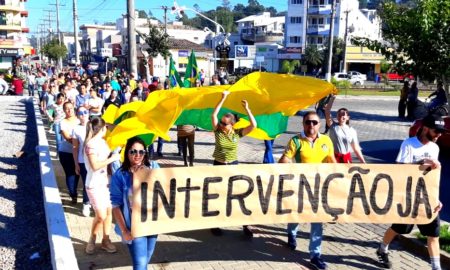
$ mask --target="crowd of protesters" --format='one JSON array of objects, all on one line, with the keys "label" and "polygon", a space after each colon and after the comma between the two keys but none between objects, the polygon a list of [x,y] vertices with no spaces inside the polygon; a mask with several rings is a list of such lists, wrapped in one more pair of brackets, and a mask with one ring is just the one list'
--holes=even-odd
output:
[{"label": "crowd of protesters", "polygon": [[[77,188],[80,176],[83,183],[83,201],[82,214],[90,217],[92,208],[94,215],[90,232],[90,237],[84,250],[88,254],[95,253],[97,235],[102,232],[101,249],[113,254],[117,249],[110,239],[110,234],[113,216],[116,224],[115,230],[127,245],[133,262],[133,269],[146,269],[156,245],[156,235],[135,238],[131,237],[132,175],[139,170],[149,170],[160,167],[152,158],[163,155],[162,150],[164,141],[158,137],[156,154],[152,145],[146,145],[139,137],[133,137],[126,142],[123,164],[119,164],[120,157],[118,148],[111,153],[104,138],[108,127],[101,116],[110,105],[117,106],[140,100],[145,101],[151,92],[168,89],[168,81],[153,77],[148,81],[133,74],[115,69],[105,74],[99,74],[89,67],[58,71],[51,67],[44,69],[29,69],[26,80],[30,96],[38,95],[40,108],[43,114],[47,116],[54,132],[59,160],[64,170],[68,192],[71,198],[70,203],[77,204],[78,200]],[[339,108],[335,122],[330,114],[335,96],[328,98],[324,108],[326,124],[329,136],[319,133],[320,119],[316,112],[308,112],[303,119],[303,131],[290,140],[279,162],[324,163],[352,163],[351,152],[354,152],[360,162],[366,162],[358,142],[356,130],[349,125],[350,116],[347,108]],[[243,99],[242,104],[248,115],[251,125],[243,129],[234,129],[233,125],[238,121],[238,117],[230,113],[218,117],[219,111],[230,92],[225,91],[211,115],[212,126],[214,127],[215,144],[212,165],[227,165],[238,164],[237,149],[239,139],[257,127],[257,122],[253,116],[248,102]],[[194,148],[196,127],[191,125],[181,125],[177,127],[178,143],[178,154],[183,155],[184,166],[194,166]],[[327,265],[321,256],[322,223],[313,223],[311,227],[310,248],[311,264],[318,269],[326,269]],[[430,147],[435,147],[434,143],[443,131],[443,127],[437,127],[433,118],[419,133],[417,138]],[[391,263],[387,254],[387,247],[392,238],[382,240],[377,253],[378,259],[384,267],[391,268]],[[287,226],[287,246],[296,250],[297,223],[292,223]],[[416,85],[406,90],[406,84],[401,101],[413,102],[417,97]],[[211,78],[211,85],[227,83],[227,72],[222,69]],[[437,255],[430,251],[432,269],[440,269]],[[254,236],[251,226],[243,226],[243,233],[250,238]],[[440,222],[436,219],[425,236],[436,237],[434,224]],[[210,230],[214,236],[222,236],[222,229],[215,228]],[[390,235],[407,232],[408,230],[396,230],[394,224]],[[434,168],[439,166],[438,161],[434,159],[430,161]],[[197,85],[204,85],[204,71]],[[327,152],[318,148],[322,143],[326,145]],[[400,159],[400,154],[397,162],[408,163],[413,161]],[[404,108],[399,106],[400,116],[404,116]],[[0,87],[2,84],[3,74],[0,74]]]}]

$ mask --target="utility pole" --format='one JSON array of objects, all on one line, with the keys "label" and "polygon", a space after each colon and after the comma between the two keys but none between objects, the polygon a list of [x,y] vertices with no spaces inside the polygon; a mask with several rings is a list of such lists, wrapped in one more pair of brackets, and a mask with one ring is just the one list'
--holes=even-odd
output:
[{"label": "utility pole", "polygon": [[160,7],[164,10],[164,29],[166,35],[167,33],[167,12],[168,8],[169,7],[165,6]]},{"label": "utility pole", "polygon": [[333,47],[334,27],[335,14],[336,0],[332,0],[331,11],[331,18],[329,36],[329,44],[328,49],[329,47],[328,58],[327,71],[326,76],[326,80],[329,82],[331,82],[331,71],[332,65]]},{"label": "utility pole", "polygon": [[346,54],[347,48],[348,30],[348,17],[350,10],[347,10],[343,12],[346,13],[345,25],[344,42],[343,59],[343,65],[342,72],[346,73],[347,72],[346,63]]},{"label": "utility pole", "polygon": [[54,22],[53,18],[52,20],[52,14],[50,13],[55,12],[52,10],[45,10],[43,11],[48,13],[48,18],[43,20],[45,21],[43,22],[46,22],[48,26],[47,29],[48,27],[49,37],[49,41],[51,41],[53,37],[53,33],[52,22]]},{"label": "utility pole", "polygon": [[77,0],[73,0],[73,16],[74,34],[74,41],[75,59],[75,63],[78,64],[80,63],[78,45],[78,24],[77,5]]},{"label": "utility pole", "polygon": [[135,25],[135,13],[134,0],[127,0],[127,12],[128,18],[127,22],[128,38],[128,64],[129,72],[133,72],[136,76],[137,74],[137,57],[136,46]]},{"label": "utility pole", "polygon": [[[60,24],[59,9],[60,5],[59,4],[59,0],[55,0],[55,4],[48,4],[50,5],[54,5],[56,9],[56,29],[57,37],[59,45],[62,45],[63,41],[62,40],[60,29]],[[62,60],[60,57],[58,60],[58,68],[61,69],[62,69]]]}]

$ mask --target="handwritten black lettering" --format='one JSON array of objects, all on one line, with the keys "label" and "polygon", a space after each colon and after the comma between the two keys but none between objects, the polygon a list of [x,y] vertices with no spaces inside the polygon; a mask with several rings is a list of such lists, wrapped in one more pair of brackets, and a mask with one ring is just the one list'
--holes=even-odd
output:
[{"label": "handwritten black lettering", "polygon": [[257,186],[259,198],[260,203],[263,214],[267,214],[269,206],[270,199],[273,187],[274,179],[274,175],[270,175],[269,182],[268,182],[266,191],[264,193],[264,189],[262,181],[260,176],[256,177]]},{"label": "handwritten black lettering", "polygon": [[277,196],[276,213],[277,215],[288,214],[292,212],[292,210],[290,209],[283,209],[283,204],[282,199],[291,196],[295,193],[294,192],[293,190],[284,190],[284,181],[287,180],[293,180],[295,175],[291,174],[280,174],[279,176],[278,189]]},{"label": "handwritten black lettering", "polygon": [[[392,205],[393,197],[393,182],[392,178],[388,175],[383,173],[379,173],[374,179],[370,193],[370,203],[373,210],[376,214],[381,215],[387,214]],[[387,181],[388,185],[388,189],[386,201],[383,207],[379,207],[376,200],[377,198],[377,191],[378,183],[383,179]]]},{"label": "handwritten black lettering", "polygon": [[222,177],[206,177],[204,180],[203,186],[202,203],[202,216],[204,217],[208,217],[217,216],[221,213],[218,210],[210,211],[208,205],[209,201],[213,199],[217,199],[220,195],[217,193],[209,193],[209,184],[214,183],[218,183],[222,182]]},{"label": "handwritten black lettering", "polygon": [[185,194],[184,213],[184,217],[187,218],[189,217],[190,209],[190,195],[191,191],[201,190],[199,186],[192,186],[191,188],[191,179],[189,178],[187,178],[185,187],[178,187],[177,190],[179,192],[186,192]]},{"label": "handwritten black lettering", "polygon": [[175,214],[175,208],[176,204],[175,200],[176,194],[176,179],[172,178],[170,181],[169,200],[168,200],[163,188],[159,181],[155,181],[153,189],[153,193],[152,214],[152,220],[154,221],[158,220],[158,198],[161,198],[161,202],[166,213],[168,217],[173,218]]}]

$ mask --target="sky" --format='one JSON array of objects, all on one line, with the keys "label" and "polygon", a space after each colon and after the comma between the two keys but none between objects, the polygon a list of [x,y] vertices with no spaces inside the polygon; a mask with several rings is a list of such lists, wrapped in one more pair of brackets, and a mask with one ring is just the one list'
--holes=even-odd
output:
[{"label": "sky", "polygon": [[[77,0],[78,16],[78,24],[93,24],[96,22],[100,24],[104,22],[113,22],[123,14],[126,13],[126,0]],[[29,16],[27,22],[31,35],[37,34],[39,24],[43,23],[49,19],[49,12],[51,17],[53,28],[56,29],[56,8],[55,6],[56,0],[29,0],[25,3],[25,7],[29,12]],[[151,11],[154,16],[162,20],[163,14],[161,6],[173,7],[173,0],[135,0],[135,8],[139,10]],[[59,0],[60,4],[60,27],[61,31],[66,31],[73,32],[73,0]],[[191,8],[196,4],[200,5],[201,10],[209,10],[214,8],[223,2],[219,0],[214,1],[208,0],[177,0],[178,6],[185,6]],[[259,0],[259,3],[267,7],[273,6],[279,11],[286,11],[288,0]],[[248,0],[230,0],[232,6],[239,3],[247,5]],[[175,16],[168,12],[168,20],[175,19]],[[187,14],[190,17],[194,17],[193,13],[188,11]]]}]

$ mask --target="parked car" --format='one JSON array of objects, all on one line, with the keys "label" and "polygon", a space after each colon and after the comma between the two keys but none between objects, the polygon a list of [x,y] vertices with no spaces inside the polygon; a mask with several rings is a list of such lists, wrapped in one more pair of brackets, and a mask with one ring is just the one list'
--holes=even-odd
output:
[{"label": "parked car", "polygon": [[354,77],[360,78],[361,80],[366,81],[367,79],[367,78],[366,74],[363,74],[357,71],[348,71],[348,74],[351,78]]},{"label": "parked car", "polygon": [[381,73],[378,75],[382,78],[385,77],[390,81],[400,81],[402,82],[406,80],[414,80],[414,76],[410,74],[405,74],[401,75],[397,73],[391,73],[387,72],[389,73]]},{"label": "parked car", "polygon": [[[446,149],[446,151],[450,150],[450,132],[445,132],[447,133],[444,133],[438,138],[437,143],[442,150],[441,149],[441,153],[443,149]],[[422,126],[422,119],[417,119],[419,120],[415,120],[409,130],[409,137],[416,136],[417,133]],[[446,116],[444,117],[443,117],[445,124],[445,128],[449,130],[450,130],[450,117]]]},{"label": "parked car", "polygon": [[246,67],[238,67],[234,70],[234,74],[238,76],[240,75],[243,76],[248,74],[251,73],[251,69]]},{"label": "parked car", "polygon": [[346,73],[338,72],[339,73],[335,73],[333,77],[337,80],[335,81],[341,81],[348,80],[353,85],[364,85],[364,80],[358,77],[354,76],[350,76],[350,75]]}]

